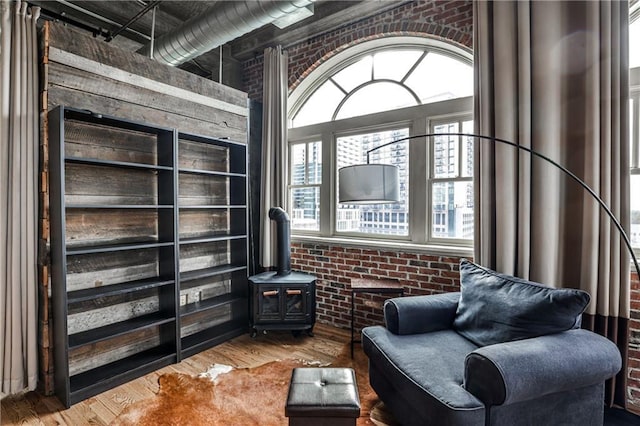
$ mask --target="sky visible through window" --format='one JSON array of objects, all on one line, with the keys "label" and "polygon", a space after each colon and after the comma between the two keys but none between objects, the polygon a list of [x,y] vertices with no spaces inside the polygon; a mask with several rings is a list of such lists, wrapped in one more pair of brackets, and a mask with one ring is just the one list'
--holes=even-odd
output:
[{"label": "sky visible through window", "polygon": [[636,19],[633,23],[631,23],[629,28],[630,52],[629,51],[630,68],[640,67],[640,19]]},{"label": "sky visible through window", "polygon": [[292,127],[299,127],[313,124],[358,116],[473,95],[473,66],[445,54],[425,49],[397,49],[382,51],[366,55],[327,78],[308,99],[292,119]]}]

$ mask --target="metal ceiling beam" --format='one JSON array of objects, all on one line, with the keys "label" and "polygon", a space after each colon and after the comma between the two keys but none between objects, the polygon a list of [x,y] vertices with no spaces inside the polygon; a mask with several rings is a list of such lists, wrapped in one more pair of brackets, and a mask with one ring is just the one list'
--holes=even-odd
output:
[{"label": "metal ceiling beam", "polygon": [[142,9],[133,17],[128,21],[110,34],[105,41],[110,42],[121,33],[147,13],[150,10],[161,2],[158,0],[157,1],[153,1],[148,4]]}]

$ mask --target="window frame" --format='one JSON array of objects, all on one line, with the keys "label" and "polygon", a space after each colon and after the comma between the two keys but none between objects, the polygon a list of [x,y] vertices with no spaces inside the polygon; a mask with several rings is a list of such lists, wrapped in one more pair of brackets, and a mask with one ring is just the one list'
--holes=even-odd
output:
[{"label": "window frame", "polygon": [[[322,182],[323,178],[322,174],[323,170],[321,164],[321,175],[319,183],[309,183],[309,157],[310,145],[317,143],[319,143],[321,152],[322,154],[322,145],[321,141],[310,139],[312,140],[300,141],[293,143],[288,143],[288,164],[287,166],[289,171],[288,175],[287,190],[287,210],[293,223],[294,217],[292,210],[293,190],[296,189],[317,188],[321,191]],[[292,183],[293,175],[293,166],[292,159],[294,146],[305,145],[304,172],[304,183],[300,184],[296,184]],[[311,232],[317,232],[312,230]]]},{"label": "window frame", "polygon": [[[337,211],[338,213],[337,190],[338,183],[334,176],[335,181],[334,186],[334,196],[332,199],[332,207],[335,220],[332,227],[333,235],[340,237],[363,238],[368,239],[372,238],[385,239],[392,241],[411,241],[411,224],[409,219],[407,226],[407,235],[395,235],[391,234],[354,232],[339,231],[337,228]],[[336,155],[334,155],[333,160],[336,164],[336,176],[337,174],[337,144],[339,138],[360,135],[368,133],[383,132],[401,129],[407,129],[410,136],[415,134],[412,130],[412,122],[408,121],[381,123],[377,125],[368,126],[364,128],[350,129],[343,132],[335,132],[333,135],[333,141],[335,148]],[[412,168],[410,161],[408,165],[409,171],[408,177],[409,181],[408,193],[411,193]],[[413,196],[410,196],[407,214],[411,217],[411,203]],[[411,153],[411,140],[409,140],[409,153]],[[391,212],[382,212],[386,214]]]},{"label": "window frame", "polygon": [[[428,193],[427,208],[427,220],[430,225],[427,229],[428,232],[427,241],[432,244],[438,244],[460,246],[464,246],[473,245],[473,238],[469,239],[451,238],[437,237],[433,235],[433,211],[432,207],[433,199],[432,187],[433,183],[442,182],[469,182],[473,183],[474,176],[463,176],[462,171],[462,149],[464,137],[457,136],[458,142],[458,169],[455,177],[434,177],[435,167],[435,144],[434,137],[432,137],[429,146],[429,172],[427,176],[427,189]],[[473,131],[466,131],[463,127],[463,123],[469,121],[473,122],[473,113],[461,113],[431,120],[429,124],[429,133],[437,133],[435,130],[436,126],[456,122],[459,126],[458,131],[451,133],[473,133]]]},{"label": "window frame", "polygon": [[[336,231],[337,181],[337,165],[336,157],[338,137],[354,134],[368,133],[374,131],[408,127],[410,136],[421,135],[429,132],[433,123],[454,119],[472,117],[473,105],[473,96],[460,98],[340,120],[289,129],[288,150],[293,144],[322,141],[322,181],[320,189],[320,229],[316,231],[292,229],[292,236],[297,237],[359,241],[369,245],[374,239],[377,245],[382,240],[389,244],[400,243],[413,245],[417,248],[430,249],[444,249],[448,254],[452,249],[468,253],[473,246],[473,240],[433,239],[429,238],[430,202],[429,190],[420,189],[420,182],[427,182],[429,170],[429,146],[432,142],[422,138],[410,139],[409,144],[409,194],[409,235],[405,237],[388,235],[340,232]],[[288,187],[292,183],[289,176]]]},{"label": "window frame", "polygon": [[[409,107],[292,128],[293,119],[315,91],[335,75],[365,57],[385,50],[400,49],[420,49],[451,57],[473,66],[473,53],[470,49],[431,37],[393,36],[363,42],[342,51],[317,66],[311,74],[299,82],[288,98],[289,135],[288,142],[295,143],[312,140],[322,141],[322,182],[320,190],[320,229],[315,231],[292,229],[292,238],[300,240],[330,242],[359,246],[371,246],[373,241],[376,247],[401,248],[447,255],[470,255],[473,250],[473,241],[464,240],[461,246],[457,241],[431,241],[427,216],[429,194],[424,188],[427,181],[428,149],[426,140],[411,139],[408,144],[410,162],[409,167],[409,188],[408,225],[409,231],[407,236],[338,232],[336,228],[337,210],[337,137],[349,134],[359,134],[392,128],[408,127],[410,136],[428,133],[431,121],[456,115],[473,115],[473,96],[417,105]],[[422,188],[412,188],[412,182],[421,182]],[[334,118],[339,108],[333,111]],[[422,53],[421,61],[427,53]],[[289,188],[286,200],[289,201]],[[290,211],[290,204],[285,207]]]}]

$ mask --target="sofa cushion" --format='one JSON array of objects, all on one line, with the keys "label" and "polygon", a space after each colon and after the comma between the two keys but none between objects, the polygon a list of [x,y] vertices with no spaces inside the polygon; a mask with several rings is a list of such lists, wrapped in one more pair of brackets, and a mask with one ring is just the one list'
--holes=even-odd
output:
[{"label": "sofa cushion", "polygon": [[[377,392],[385,402],[399,396],[411,409],[412,415],[425,419],[438,419],[441,424],[455,424],[464,425],[481,424],[484,420],[484,404],[462,387],[465,356],[478,347],[451,329],[422,334],[404,335],[395,335],[381,326],[365,327],[362,332],[363,348],[370,360],[371,374],[384,376],[384,378],[371,377],[371,382]],[[381,382],[393,385],[393,389],[378,388],[374,385]],[[401,413],[392,413],[401,420],[407,418]]]},{"label": "sofa cushion", "polygon": [[537,283],[493,271],[463,259],[460,264],[461,294],[453,325],[455,330],[479,346],[483,346],[555,333],[579,327],[581,315],[590,301],[589,293],[574,289],[556,289]]}]

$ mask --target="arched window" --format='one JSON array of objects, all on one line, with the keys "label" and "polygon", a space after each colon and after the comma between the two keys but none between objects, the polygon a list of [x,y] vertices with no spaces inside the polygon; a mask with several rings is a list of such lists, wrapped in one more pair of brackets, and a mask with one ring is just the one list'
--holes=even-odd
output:
[{"label": "arched window", "polygon": [[289,194],[288,205],[293,233],[346,238],[376,238],[376,244],[398,242],[421,244],[436,243],[471,246],[473,233],[472,210],[472,147],[469,141],[445,137],[437,138],[431,144],[426,141],[401,142],[370,152],[371,163],[392,164],[399,168],[401,203],[385,205],[346,205],[337,203],[337,171],[340,167],[367,162],[367,152],[383,144],[406,136],[434,132],[472,130],[473,69],[470,52],[439,40],[414,37],[390,37],[360,44],[339,53],[316,68],[289,96]]},{"label": "arched window", "polygon": [[361,46],[346,60],[331,61],[332,65],[326,71],[313,73],[308,78],[307,85],[312,89],[302,93],[298,89],[291,116],[290,127],[296,127],[348,118],[451,99],[471,96],[473,92],[473,69],[468,55],[450,45],[446,51],[441,43],[426,43],[423,38],[419,42],[382,45],[378,42],[369,47]]}]

